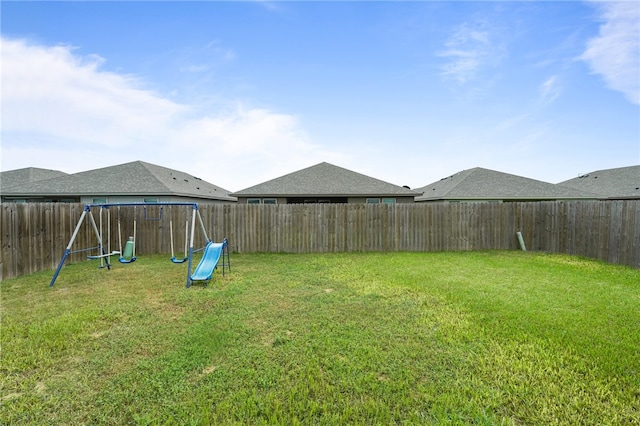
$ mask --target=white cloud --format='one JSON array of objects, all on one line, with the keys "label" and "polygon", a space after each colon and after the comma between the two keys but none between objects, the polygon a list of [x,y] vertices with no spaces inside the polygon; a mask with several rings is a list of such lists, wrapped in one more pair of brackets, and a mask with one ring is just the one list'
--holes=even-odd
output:
[{"label": "white cloud", "polygon": [[445,79],[452,79],[463,84],[476,78],[477,74],[483,69],[496,63],[502,56],[502,48],[491,40],[491,34],[487,31],[481,28],[477,28],[465,23],[456,28],[455,32],[449,37],[445,43],[445,49],[436,54],[449,60],[441,66],[442,71],[441,74]]},{"label": "white cloud", "polygon": [[33,166],[60,170],[70,173],[132,161],[141,160],[191,173],[208,181],[234,191],[295,170],[298,164],[310,164],[340,158],[339,154],[328,152],[310,142],[295,116],[237,104],[228,105],[225,111],[203,111],[191,106],[179,104],[144,88],[141,79],[100,70],[105,60],[96,56],[79,56],[71,46],[48,47],[2,38],[1,43],[2,75],[2,170]]},{"label": "white cloud", "polygon": [[587,48],[580,58],[588,63],[593,72],[602,76],[610,89],[622,92],[631,103],[640,104],[640,3],[633,1],[628,2],[594,2],[602,21],[598,36],[588,41]]},{"label": "white cloud", "polygon": [[234,50],[225,46],[221,40],[215,39],[209,42],[205,47],[214,54],[218,58],[224,62],[228,62],[232,61],[236,59],[236,54]]},{"label": "white cloud", "polygon": [[531,114],[529,113],[523,113],[518,115],[510,117],[499,122],[495,125],[495,130],[500,132],[516,128],[530,118]]},{"label": "white cloud", "polygon": [[554,102],[559,96],[561,92],[561,88],[557,76],[554,75],[550,77],[541,84],[539,88],[540,98],[540,102],[545,105]]},{"label": "white cloud", "polygon": [[[49,140],[66,143],[81,142],[112,148],[129,145],[132,140],[141,141],[139,129],[153,130],[146,139],[159,136],[158,129],[154,129],[154,123],[170,122],[176,115],[185,112],[187,108],[159,97],[149,91],[138,88],[134,78],[99,70],[104,60],[94,55],[85,57],[74,56],[72,46],[41,47],[2,38],[2,116],[3,146],[19,143],[28,145],[33,143],[25,137],[36,134]],[[15,140],[10,137],[19,135],[26,136],[21,140]]]},{"label": "white cloud", "polygon": [[178,69],[182,72],[193,73],[200,73],[208,71],[212,68],[208,65],[199,65],[191,64],[189,65],[183,66]]}]

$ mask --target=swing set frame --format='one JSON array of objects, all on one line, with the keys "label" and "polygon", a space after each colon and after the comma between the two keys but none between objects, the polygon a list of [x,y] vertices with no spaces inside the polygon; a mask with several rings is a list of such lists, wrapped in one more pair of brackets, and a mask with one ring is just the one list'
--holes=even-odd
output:
[{"label": "swing set frame", "polygon": [[[85,204],[84,208],[51,281],[48,287],[53,287],[58,276],[67,258],[72,254],[81,252],[85,252],[97,249],[99,254],[95,256],[88,256],[89,259],[100,259],[101,263],[101,268],[111,269],[110,257],[123,254],[117,251],[111,251],[110,246],[111,231],[110,230],[110,207],[118,207],[118,215],[120,207],[134,207],[134,209],[140,206],[143,208],[146,220],[147,216],[146,206],[160,206],[160,213],[164,206],[176,206],[191,207],[193,211],[191,218],[191,229],[189,243],[188,258],[180,262],[173,263],[181,263],[188,259],[187,279],[185,287],[189,287],[191,283],[191,272],[193,260],[193,254],[203,250],[208,244],[212,242],[208,236],[198,208],[198,204],[191,202],[157,202],[141,203],[113,203]],[[72,251],[71,249],[82,226],[84,220],[88,220],[98,242],[98,246],[80,249]],[[194,250],[195,229],[196,225],[196,217],[198,221],[206,242],[205,247],[200,249]],[[108,248],[105,251],[105,245],[102,237],[103,233],[102,216],[103,209],[107,209],[107,244]],[[100,208],[100,229],[98,229],[92,210],[94,208]],[[172,257],[173,257],[173,235],[171,235]],[[147,218],[151,220],[160,220],[162,212],[159,218]],[[118,226],[120,226],[120,218],[118,217]],[[171,222],[169,227],[172,228]]]}]

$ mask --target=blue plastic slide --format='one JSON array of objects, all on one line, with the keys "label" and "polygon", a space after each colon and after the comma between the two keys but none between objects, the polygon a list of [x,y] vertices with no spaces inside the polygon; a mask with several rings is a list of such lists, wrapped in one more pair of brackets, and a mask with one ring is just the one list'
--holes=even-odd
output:
[{"label": "blue plastic slide", "polygon": [[205,249],[203,256],[191,277],[191,281],[203,281],[210,280],[217,265],[224,247],[225,243],[217,243],[209,242]]}]

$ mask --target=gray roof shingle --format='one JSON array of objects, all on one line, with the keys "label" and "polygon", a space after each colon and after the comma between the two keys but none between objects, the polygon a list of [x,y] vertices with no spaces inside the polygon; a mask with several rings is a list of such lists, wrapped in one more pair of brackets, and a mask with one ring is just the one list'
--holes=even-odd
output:
[{"label": "gray roof shingle", "polygon": [[76,196],[99,195],[164,195],[193,197],[222,200],[235,201],[233,197],[229,196],[229,191],[186,173],[141,161],[137,161],[48,179],[25,183],[18,188],[12,187],[10,191],[3,190],[3,195],[29,195],[33,196],[52,195],[72,195]]},{"label": "gray roof shingle", "polygon": [[423,194],[415,199],[419,201],[456,200],[542,200],[565,199],[596,199],[596,195],[579,190],[519,176],[477,167],[462,171],[416,190]]},{"label": "gray roof shingle", "polygon": [[352,196],[414,196],[419,194],[415,191],[336,166],[326,162],[322,162],[313,166],[294,172],[236,192],[230,195],[243,197],[252,196],[268,196],[273,197],[284,196],[288,197],[311,196]]},{"label": "gray roof shingle", "polygon": [[61,171],[31,167],[25,168],[7,171],[0,173],[0,191],[10,191],[15,188],[19,188],[29,183],[55,178],[69,175]]},{"label": "gray roof shingle", "polygon": [[640,198],[640,165],[594,171],[560,183],[561,185],[581,190],[595,193],[605,198]]}]

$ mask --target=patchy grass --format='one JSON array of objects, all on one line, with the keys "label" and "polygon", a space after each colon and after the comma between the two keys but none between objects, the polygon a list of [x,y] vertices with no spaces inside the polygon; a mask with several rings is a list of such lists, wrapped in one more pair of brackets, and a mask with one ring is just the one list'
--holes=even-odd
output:
[{"label": "patchy grass", "polygon": [[567,256],[511,252],[480,252],[476,253],[399,253],[299,255],[257,254],[232,256],[233,270],[223,279],[217,271],[211,284],[185,289],[186,265],[174,265],[164,257],[141,258],[132,265],[115,265],[111,271],[98,270],[92,262],[65,266],[54,288],[48,288],[51,272],[1,282],[2,330],[0,424],[388,424],[399,423],[440,424],[640,424],[640,271]]}]

